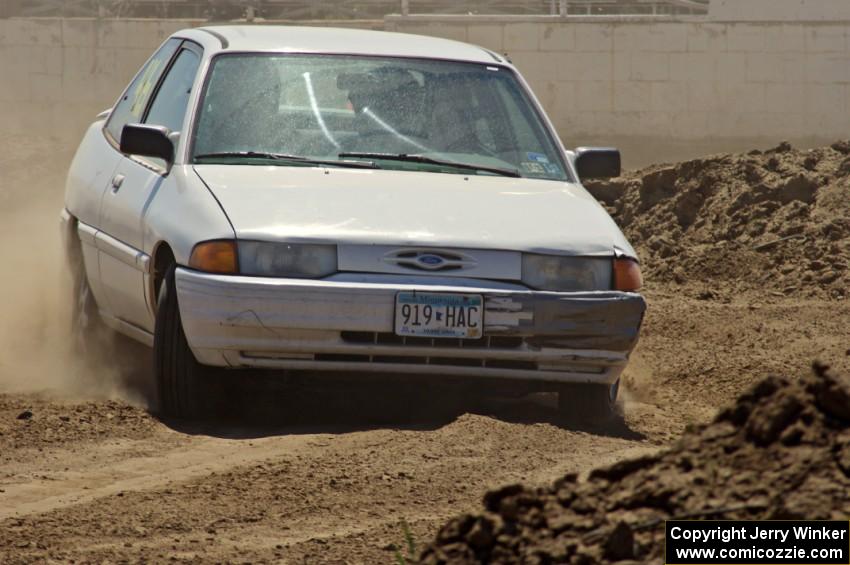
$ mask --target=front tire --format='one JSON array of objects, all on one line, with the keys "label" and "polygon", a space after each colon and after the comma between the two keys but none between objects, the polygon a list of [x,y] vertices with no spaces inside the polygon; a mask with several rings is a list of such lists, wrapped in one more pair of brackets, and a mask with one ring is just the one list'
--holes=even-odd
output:
[{"label": "front tire", "polygon": [[205,367],[198,363],[189,347],[183,328],[178,305],[175,278],[176,265],[171,265],[167,271],[159,293],[154,335],[154,363],[160,410],[164,415],[184,419],[196,419],[204,415],[204,377]]},{"label": "front tire", "polygon": [[603,424],[611,422],[616,417],[616,406],[619,389],[620,379],[609,385],[591,384],[580,384],[570,385],[559,391],[558,400],[559,415],[569,421],[575,421],[588,424]]}]

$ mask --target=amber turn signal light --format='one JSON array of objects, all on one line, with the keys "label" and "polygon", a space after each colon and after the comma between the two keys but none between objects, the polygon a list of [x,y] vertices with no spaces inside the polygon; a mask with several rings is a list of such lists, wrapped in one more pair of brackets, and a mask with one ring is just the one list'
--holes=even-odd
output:
[{"label": "amber turn signal light", "polygon": [[624,291],[637,291],[642,287],[643,281],[639,264],[636,260],[629,258],[616,258],[614,261],[614,286],[615,290]]},{"label": "amber turn signal light", "polygon": [[197,244],[192,251],[189,263],[189,267],[206,272],[224,274],[234,274],[238,273],[238,267],[236,245],[234,241],[210,241]]}]

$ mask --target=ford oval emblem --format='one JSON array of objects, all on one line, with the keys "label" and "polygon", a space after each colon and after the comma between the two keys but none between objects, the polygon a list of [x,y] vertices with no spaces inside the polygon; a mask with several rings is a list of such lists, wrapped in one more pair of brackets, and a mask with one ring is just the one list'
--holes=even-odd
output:
[{"label": "ford oval emblem", "polygon": [[446,261],[441,257],[436,255],[430,254],[424,254],[417,257],[417,261],[424,266],[432,267],[436,267],[441,265]]}]

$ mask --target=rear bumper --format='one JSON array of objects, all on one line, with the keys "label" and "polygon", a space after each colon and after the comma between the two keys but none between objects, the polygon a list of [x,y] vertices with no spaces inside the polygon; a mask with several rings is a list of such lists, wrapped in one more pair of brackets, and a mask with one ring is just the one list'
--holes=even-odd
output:
[{"label": "rear bumper", "polygon": [[[408,277],[403,284],[380,282],[345,282],[211,275],[178,267],[176,277],[178,300],[188,343],[200,363],[217,366],[473,376],[554,382],[581,382],[612,383],[619,377],[637,340],[646,304],[639,294],[616,292],[560,293],[488,288],[483,280],[480,288],[436,284],[426,276],[412,285]],[[395,293],[405,290],[436,292],[477,293],[484,295],[484,339],[471,341],[453,339],[401,338],[394,335]]]}]

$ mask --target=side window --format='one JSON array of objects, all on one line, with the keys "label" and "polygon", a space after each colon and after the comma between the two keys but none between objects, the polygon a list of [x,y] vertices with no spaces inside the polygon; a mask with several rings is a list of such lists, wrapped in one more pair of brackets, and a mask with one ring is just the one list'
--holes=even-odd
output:
[{"label": "side window", "polygon": [[175,132],[181,130],[188,105],[190,92],[200,63],[200,58],[196,53],[185,48],[180,52],[171,68],[162,83],[160,88],[155,97],[145,121],[148,124],[164,126]]},{"label": "side window", "polygon": [[178,39],[169,39],[150,60],[136,78],[116,105],[105,128],[113,139],[120,143],[121,132],[126,124],[140,122],[150,96],[157,84],[161,75],[182,41]]}]

